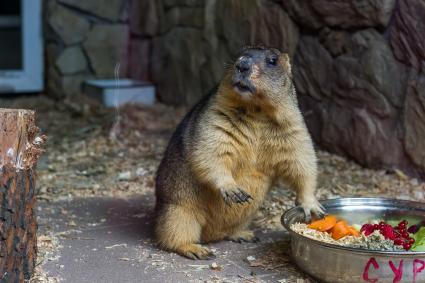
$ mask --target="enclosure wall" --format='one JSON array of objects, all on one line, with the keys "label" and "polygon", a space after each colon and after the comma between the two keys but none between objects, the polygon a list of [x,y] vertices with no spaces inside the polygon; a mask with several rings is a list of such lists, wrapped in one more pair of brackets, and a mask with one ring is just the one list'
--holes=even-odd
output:
[{"label": "enclosure wall", "polygon": [[351,0],[336,1],[324,0],[175,0],[151,1],[145,0],[143,4],[144,18],[153,19],[143,26],[141,33],[151,39],[150,75],[157,86],[160,99],[166,103],[192,105],[218,82],[223,74],[225,66],[242,46],[249,44],[261,44],[277,47],[290,54],[293,60],[294,77],[301,105],[310,130],[317,144],[331,151],[346,155],[367,166],[382,168],[398,167],[414,175],[425,175],[425,77],[423,73],[425,53],[425,2],[420,0],[357,1]]}]

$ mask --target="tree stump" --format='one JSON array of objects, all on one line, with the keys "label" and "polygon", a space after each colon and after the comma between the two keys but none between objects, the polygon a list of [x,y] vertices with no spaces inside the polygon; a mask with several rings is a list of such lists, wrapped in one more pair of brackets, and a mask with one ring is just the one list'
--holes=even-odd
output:
[{"label": "tree stump", "polygon": [[37,247],[36,235],[37,227],[35,212],[35,180],[36,174],[35,169],[38,158],[42,151],[41,147],[45,140],[45,136],[39,136],[39,130],[35,125],[35,111],[11,109],[0,109],[0,282],[22,282],[30,277],[35,266]]}]

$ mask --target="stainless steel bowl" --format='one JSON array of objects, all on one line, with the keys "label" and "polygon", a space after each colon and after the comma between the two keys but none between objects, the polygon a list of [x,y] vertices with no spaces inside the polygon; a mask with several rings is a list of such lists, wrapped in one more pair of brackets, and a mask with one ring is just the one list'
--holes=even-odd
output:
[{"label": "stainless steel bowl", "polygon": [[[425,252],[411,252],[403,251],[399,252],[377,251],[344,247],[325,243],[305,237],[291,230],[291,224],[305,221],[303,210],[298,206],[285,212],[282,218],[282,223],[289,232],[291,236],[292,257],[299,268],[311,276],[322,282],[342,282],[346,283],[373,282],[425,282]],[[373,219],[403,219],[407,218],[419,221],[425,219],[425,204],[416,202],[401,200],[378,198],[343,198],[328,200],[321,202],[329,213],[348,220],[351,223],[361,224]]]}]

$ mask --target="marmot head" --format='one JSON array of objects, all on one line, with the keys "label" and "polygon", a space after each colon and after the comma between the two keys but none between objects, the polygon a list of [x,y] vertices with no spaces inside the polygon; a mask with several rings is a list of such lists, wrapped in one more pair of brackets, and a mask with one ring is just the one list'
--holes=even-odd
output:
[{"label": "marmot head", "polygon": [[292,77],[290,61],[288,54],[281,52],[274,48],[269,48],[261,47],[247,47],[242,50],[230,71],[229,77],[234,91],[243,98],[260,97],[267,97],[287,94],[292,84]]}]

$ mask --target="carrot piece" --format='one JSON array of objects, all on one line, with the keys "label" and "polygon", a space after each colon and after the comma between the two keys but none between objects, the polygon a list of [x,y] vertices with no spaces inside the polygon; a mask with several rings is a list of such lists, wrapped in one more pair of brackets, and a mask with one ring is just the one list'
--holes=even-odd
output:
[{"label": "carrot piece", "polygon": [[355,237],[359,237],[360,236],[360,232],[355,229],[354,227],[350,226],[348,228],[350,232],[350,235]]},{"label": "carrot piece", "polygon": [[345,221],[338,221],[333,227],[330,232],[332,236],[333,239],[338,240],[346,236],[350,235],[350,232],[349,227]]},{"label": "carrot piece", "polygon": [[328,215],[323,218],[324,219],[317,220],[309,224],[308,227],[312,229],[317,230],[322,232],[330,230],[336,224],[337,220],[335,216],[331,215]]}]

